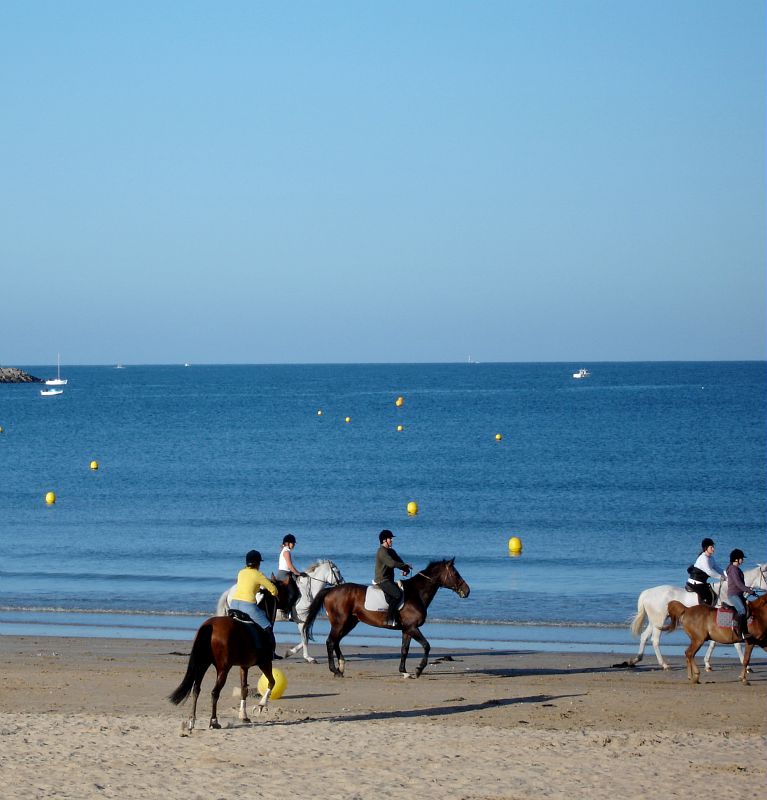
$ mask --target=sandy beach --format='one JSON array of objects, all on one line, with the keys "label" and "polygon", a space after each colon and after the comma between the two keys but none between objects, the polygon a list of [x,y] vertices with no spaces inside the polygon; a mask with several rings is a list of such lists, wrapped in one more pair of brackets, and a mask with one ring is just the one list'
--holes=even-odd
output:
[{"label": "sandy beach", "polygon": [[251,724],[239,723],[232,689],[240,682],[236,670],[230,675],[218,709],[222,730],[207,729],[212,672],[204,680],[197,727],[190,737],[181,734],[190,706],[173,707],[165,698],[182,679],[190,642],[117,640],[0,636],[0,785],[3,796],[21,798],[218,798],[291,795],[336,798],[394,798],[406,792],[419,796],[492,800],[538,797],[689,797],[691,785],[705,786],[707,793],[731,792],[744,799],[762,797],[765,784],[765,710],[767,706],[767,662],[759,657],[749,686],[740,685],[736,663],[722,660],[698,687],[689,685],[680,658],[668,673],[651,664],[630,670],[611,666],[623,658],[602,655],[517,652],[433,651],[426,672],[419,680],[403,680],[397,672],[398,655],[395,651],[349,647],[346,678],[334,679],[323,662],[312,666],[294,658],[277,663],[289,680],[286,694]]}]

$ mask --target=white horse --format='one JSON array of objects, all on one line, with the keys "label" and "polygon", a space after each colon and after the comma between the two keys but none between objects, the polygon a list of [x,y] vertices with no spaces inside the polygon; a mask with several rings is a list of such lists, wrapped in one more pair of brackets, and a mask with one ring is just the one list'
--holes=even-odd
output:
[{"label": "white horse", "polygon": [[[304,631],[304,622],[308,610],[315,595],[323,589],[344,583],[344,579],[335,563],[326,559],[317,562],[305,570],[306,577],[300,576],[295,579],[300,591],[300,597],[294,606],[289,615],[278,616],[278,621],[292,620],[296,623],[301,637],[299,642],[293,647],[286,651],[285,658],[293,655],[302,649],[304,660],[310,663],[317,663],[316,659],[309,655],[307,636]],[[232,586],[219,597],[216,610],[216,616],[226,616],[229,608],[229,599],[236,586]]]},{"label": "white horse", "polygon": [[[631,633],[638,637],[646,618],[648,624],[641,635],[638,654],[627,662],[631,667],[641,661],[648,638],[652,635],[652,643],[659,665],[665,670],[671,669],[670,665],[664,660],[659,647],[660,634],[667,617],[668,602],[675,599],[688,607],[698,605],[698,595],[694,592],[689,592],[682,588],[665,585],[645,589],[638,597],[637,612],[631,623]],[[744,573],[745,585],[767,590],[767,564],[759,564]],[[726,597],[726,581],[711,583],[715,593],[720,599]],[[706,671],[712,671],[710,660],[716,643],[711,641],[704,659]],[[740,644],[734,643],[739,659],[743,663],[743,650]]]}]

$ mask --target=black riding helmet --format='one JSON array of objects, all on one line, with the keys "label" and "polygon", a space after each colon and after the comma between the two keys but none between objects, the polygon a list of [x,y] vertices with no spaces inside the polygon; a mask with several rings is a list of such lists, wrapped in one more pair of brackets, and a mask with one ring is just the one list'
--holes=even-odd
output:
[{"label": "black riding helmet", "polygon": [[257,568],[259,567],[262,560],[262,557],[259,551],[255,550],[250,550],[246,555],[245,560],[246,566],[253,566]]},{"label": "black riding helmet", "polygon": [[383,543],[385,540],[394,538],[394,534],[390,530],[385,529],[380,532],[379,537],[379,543]]},{"label": "black riding helmet", "polygon": [[290,534],[286,534],[283,538],[283,545],[288,544],[296,544],[296,539],[294,535],[289,533]]},{"label": "black riding helmet", "polygon": [[711,546],[715,546],[714,541],[710,538],[707,537],[702,540],[701,545],[701,552],[704,552],[707,548]]},{"label": "black riding helmet", "polygon": [[737,560],[741,559],[745,559],[745,555],[742,550],[737,548],[730,552],[730,558],[729,556],[730,563],[733,563]]}]

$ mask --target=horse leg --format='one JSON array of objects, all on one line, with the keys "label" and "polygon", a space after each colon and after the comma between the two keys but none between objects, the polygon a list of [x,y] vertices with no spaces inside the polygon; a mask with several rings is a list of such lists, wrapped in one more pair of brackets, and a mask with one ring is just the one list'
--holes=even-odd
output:
[{"label": "horse leg", "polygon": [[741,682],[745,685],[750,685],[747,676],[751,653],[754,647],[753,641],[749,639],[745,644],[745,652],[743,657],[742,668],[740,678]]},{"label": "horse leg", "polygon": [[249,692],[247,681],[248,668],[244,667],[240,667],[240,678],[241,682],[240,693],[241,697],[240,702],[239,713],[238,715],[240,720],[247,723],[251,722],[251,721],[247,714],[246,702]]},{"label": "horse leg", "polygon": [[650,623],[649,627],[652,629],[652,645],[656,655],[659,665],[665,670],[670,670],[671,668],[669,664],[664,659],[661,653],[659,645],[661,630]]},{"label": "horse leg", "polygon": [[687,662],[687,669],[688,677],[693,683],[698,684],[700,683],[700,672],[694,660],[695,655],[703,644],[703,642],[691,640],[690,646],[686,649],[685,654]]},{"label": "horse leg", "polygon": [[258,711],[260,715],[267,707],[268,702],[271,696],[275,684],[275,680],[273,675],[271,657],[257,663],[262,672],[267,679],[268,687],[258,704]]},{"label": "horse leg", "polygon": [[192,707],[190,717],[187,724],[187,728],[190,734],[194,728],[196,720],[196,711],[198,698],[201,690],[201,684],[202,676],[198,675],[195,679],[192,692]]},{"label": "horse leg", "polygon": [[[358,619],[351,616],[344,621],[340,628],[332,624],[330,633],[326,641],[328,656],[328,665],[331,672],[337,677],[343,677],[345,669],[345,661],[340,646],[341,639],[349,633],[358,623]],[[338,666],[336,669],[334,654],[338,661]]]},{"label": "horse leg", "polygon": [[628,665],[633,666],[643,660],[643,655],[646,644],[652,630],[652,623],[648,621],[648,623],[641,636],[640,639],[638,651],[636,656],[628,660]]},{"label": "horse leg", "polygon": [[218,669],[217,674],[217,678],[211,693],[211,716],[209,726],[211,728],[218,729],[221,727],[217,719],[217,705],[220,693],[226,681],[231,666],[225,666]]},{"label": "horse leg", "polygon": [[297,626],[302,640],[290,651],[290,655],[296,653],[299,649],[303,648],[303,657],[306,662],[316,664],[317,660],[309,655],[308,642],[303,623],[299,622]]},{"label": "horse leg", "polygon": [[704,668],[706,672],[712,672],[713,670],[711,663],[711,658],[714,650],[716,646],[716,642],[713,640],[711,640],[705,654],[704,659]]},{"label": "horse leg", "polygon": [[[404,669],[411,636],[422,646],[424,652],[421,661],[416,669],[415,676],[416,678],[420,677],[428,662],[428,657],[430,650],[430,645],[422,633],[419,628],[414,628],[406,634],[403,632],[402,658],[400,666],[400,670],[406,678],[407,674]],[[404,642],[407,634],[407,644]]]}]

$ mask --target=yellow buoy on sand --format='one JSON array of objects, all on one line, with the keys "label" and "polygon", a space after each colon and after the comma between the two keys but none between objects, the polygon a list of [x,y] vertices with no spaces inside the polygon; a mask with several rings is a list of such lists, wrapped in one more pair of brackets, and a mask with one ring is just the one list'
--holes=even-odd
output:
[{"label": "yellow buoy on sand", "polygon": [[404,399],[402,396],[398,396],[396,400],[395,399],[395,404],[397,407],[401,407],[404,403]]},{"label": "yellow buoy on sand", "polygon": [[509,539],[508,544],[508,548],[511,554],[520,554],[523,548],[521,539],[515,536],[514,536]]},{"label": "yellow buoy on sand", "polygon": [[501,441],[502,439],[502,434],[498,433],[495,434],[495,438],[497,441]]},{"label": "yellow buoy on sand", "polygon": [[93,459],[90,463],[90,469],[95,471],[99,469],[99,465],[97,461]]},{"label": "yellow buoy on sand", "polygon": [[45,500],[46,504],[51,505],[55,504],[56,500],[56,494],[52,491],[48,491],[45,496]]},{"label": "yellow buoy on sand", "polygon": [[418,504],[414,501],[410,501],[407,505],[407,513],[412,516],[416,515],[419,509]]},{"label": "yellow buoy on sand", "polygon": [[[272,672],[275,682],[274,687],[269,699],[275,700],[279,699],[283,694],[287,687],[288,683],[286,676],[281,670],[273,667]],[[262,674],[258,682],[257,687],[258,694],[264,696],[268,688],[268,682],[265,675]]]}]

